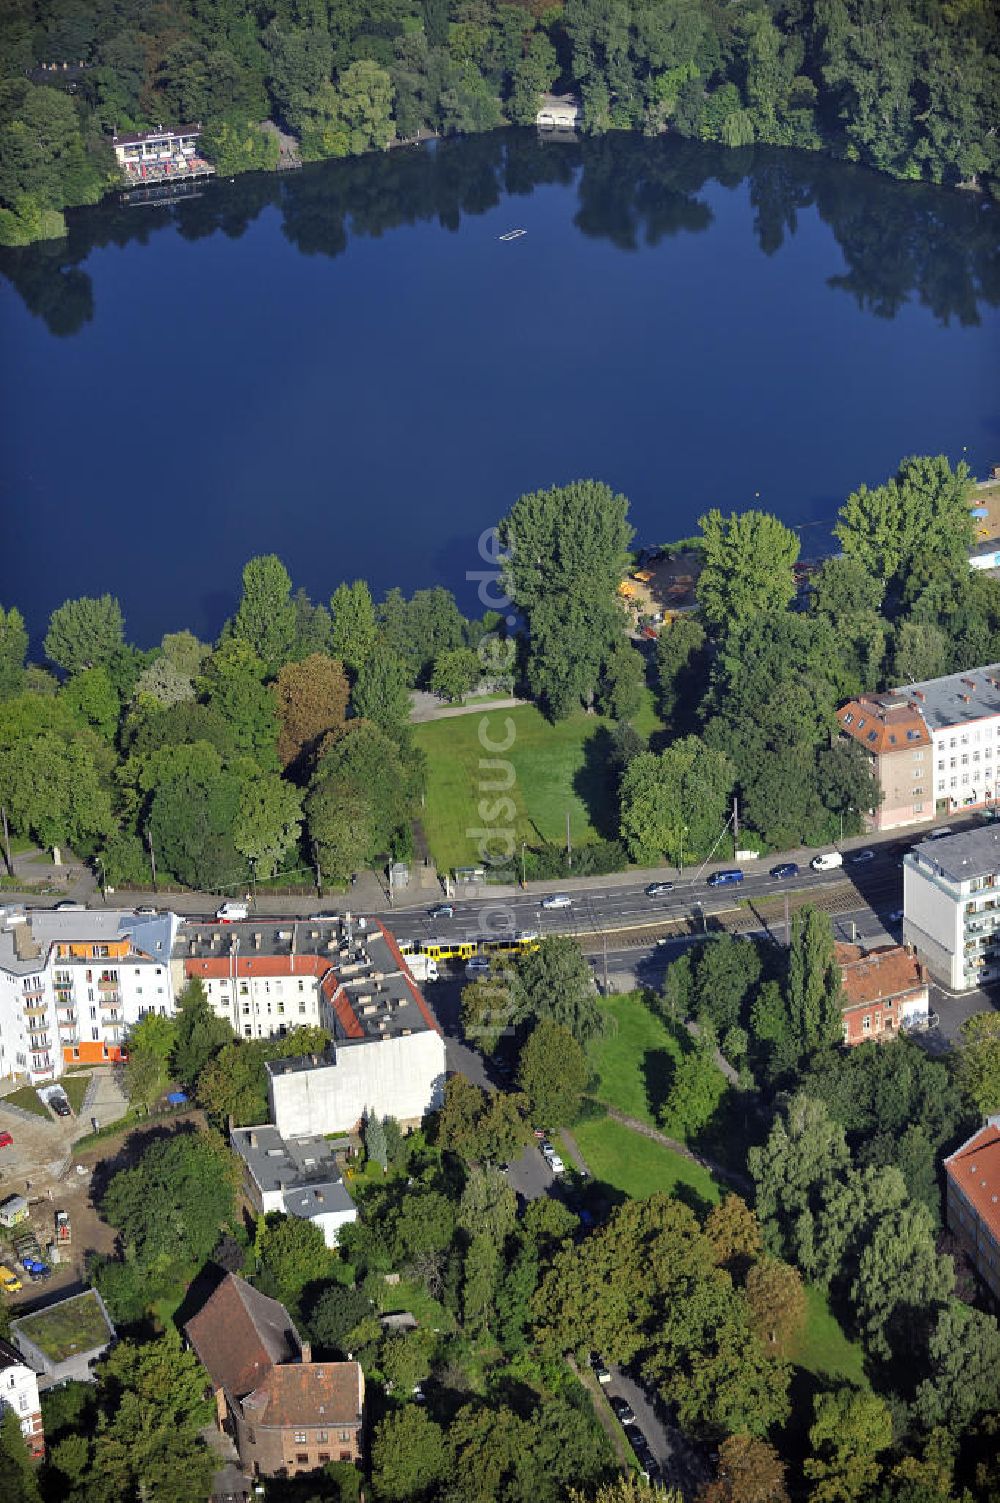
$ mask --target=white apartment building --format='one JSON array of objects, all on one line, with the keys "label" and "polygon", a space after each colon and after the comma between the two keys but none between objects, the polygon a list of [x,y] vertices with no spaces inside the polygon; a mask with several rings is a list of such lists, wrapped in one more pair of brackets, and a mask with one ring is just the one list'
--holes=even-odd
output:
[{"label": "white apartment building", "polygon": [[0,1337],[0,1412],[9,1408],[16,1416],[30,1456],[35,1460],[43,1459],[45,1450],[43,1423],[40,1405],[37,1375],[26,1363],[19,1350],[6,1340]]},{"label": "white apartment building", "polygon": [[174,1009],[169,960],[178,920],[173,914],[138,915],[128,910],[63,912],[10,907],[0,909],[0,1078],[26,1074],[32,1083],[57,1078],[67,1065],[120,1060],[128,1029],[149,1011],[172,1015]]},{"label": "white apartment building", "polygon": [[257,1214],[277,1212],[307,1220],[319,1227],[327,1247],[336,1248],[341,1227],[357,1220],[357,1209],[340,1173],[333,1144],[326,1138],[302,1138],[284,1139],[272,1124],[232,1129],[231,1146],[244,1163],[244,1192]]},{"label": "white apartment building", "polygon": [[843,731],[868,751],[882,792],[882,805],[868,817],[872,828],[883,829],[929,821],[937,815],[1000,802],[1000,664],[904,686],[879,694],[861,696],[840,708],[837,718]]},{"label": "white apartment building", "polygon": [[174,990],[178,996],[190,979],[200,979],[213,1012],[228,1021],[239,1038],[254,1039],[281,1036],[297,1027],[320,1025],[322,984],[333,985],[332,961],[338,946],[339,923],[292,920],[264,920],[229,923],[185,922],[175,942],[172,964]]},{"label": "white apartment building", "polygon": [[904,941],[911,945],[936,977],[953,990],[967,990],[1000,977],[1000,826],[990,825],[923,842],[904,855]]}]

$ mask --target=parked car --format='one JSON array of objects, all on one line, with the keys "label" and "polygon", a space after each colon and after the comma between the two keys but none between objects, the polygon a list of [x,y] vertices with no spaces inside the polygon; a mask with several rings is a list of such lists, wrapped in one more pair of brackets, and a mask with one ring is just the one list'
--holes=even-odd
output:
[{"label": "parked car", "polygon": [[710,887],[742,883],[744,879],[744,872],[739,868],[716,871],[708,877],[707,882]]},{"label": "parked car", "polygon": [[437,905],[429,910],[428,917],[434,920],[454,917],[454,905],[445,903]]},{"label": "parked car", "polygon": [[871,849],[865,849],[852,854],[849,858],[851,865],[866,864],[875,859],[875,851]]},{"label": "parked car", "polygon": [[661,881],[648,884],[645,889],[646,896],[651,898],[665,895],[673,890],[673,883],[666,881]]},{"label": "parked car", "polygon": [[473,956],[468,959],[465,969],[466,979],[473,979],[488,975],[490,970],[490,961],[488,957],[482,956]]},{"label": "parked car", "polygon": [[148,905],[136,906],[135,912],[137,916],[140,915],[144,916],[155,915],[158,911],[154,906]]},{"label": "parked car", "polygon": [[54,1113],[61,1118],[71,1117],[72,1113],[67,1097],[63,1094],[59,1093],[53,1093],[49,1098],[49,1104]]},{"label": "parked car", "polygon": [[591,1365],[594,1373],[599,1383],[603,1385],[608,1385],[611,1381],[611,1375],[610,1371],[599,1356],[594,1353],[591,1358]]},{"label": "parked car", "polygon": [[[933,840],[944,838],[951,835],[953,832],[952,828],[947,826],[942,826],[934,829],[930,832],[927,838]],[[991,810],[991,817],[996,817]]]},{"label": "parked car", "polygon": [[836,869],[843,866],[843,855],[838,851],[817,854],[810,862],[811,869],[815,871],[823,871]]},{"label": "parked car", "polygon": [[615,1395],[610,1397],[609,1401],[613,1411],[622,1425],[635,1425],[636,1417],[628,1401],[620,1395]]},{"label": "parked car", "polygon": [[545,910],[562,909],[572,906],[572,900],[568,895],[559,893],[546,896],[542,901],[541,906]]},{"label": "parked car", "polygon": [[2,1131],[0,1134],[0,1148],[13,1146],[14,1140],[12,1134],[7,1131]]},{"label": "parked car", "polygon": [[558,1175],[564,1172],[565,1166],[561,1158],[551,1144],[547,1142],[543,1142],[541,1146],[541,1151],[553,1174]]},{"label": "parked car", "polygon": [[896,909],[889,913],[887,921],[894,924],[902,922],[904,915],[904,909]]},{"label": "parked car", "polygon": [[54,908],[54,912],[86,912],[86,905],[77,901],[65,900],[56,904]]},{"label": "parked car", "polygon": [[23,1284],[18,1275],[5,1264],[0,1264],[0,1287],[5,1293],[12,1294],[23,1290]]},{"label": "parked car", "polygon": [[792,861],[785,863],[781,863],[771,868],[770,873],[771,877],[779,880],[792,878],[798,875],[799,871],[798,865]]}]

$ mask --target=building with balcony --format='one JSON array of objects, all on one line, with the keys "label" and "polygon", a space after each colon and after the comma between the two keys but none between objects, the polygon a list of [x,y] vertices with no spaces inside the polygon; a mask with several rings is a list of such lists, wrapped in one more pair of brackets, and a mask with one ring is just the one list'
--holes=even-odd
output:
[{"label": "building with balcony", "polygon": [[1000,825],[986,825],[963,832],[922,842],[904,855],[904,938],[939,980],[954,991],[968,990],[1000,978]]},{"label": "building with balcony", "polygon": [[1000,665],[991,665],[851,700],[836,713],[843,734],[857,742],[868,753],[882,795],[880,805],[866,817],[870,828],[888,829],[930,821],[938,814],[991,805],[1000,801]]},{"label": "building with balcony", "polygon": [[15,906],[0,909],[0,1076],[27,1075],[32,1082],[56,1078],[68,1064],[111,1062],[121,1059],[128,1029],[150,1010],[170,1016],[174,1009],[169,962],[178,919],[172,914],[139,915],[129,911],[85,911],[28,910]]},{"label": "building with balcony", "polygon": [[944,1161],[946,1180],[946,1220],[948,1228],[972,1263],[978,1275],[994,1299],[1000,1305],[1000,1116],[991,1116],[985,1125]]},{"label": "building with balcony", "polygon": [[141,132],[114,134],[110,140],[120,169],[129,185],[171,182],[212,175],[216,169],[200,155],[199,140],[202,132],[200,124],[186,126],[170,127]]}]

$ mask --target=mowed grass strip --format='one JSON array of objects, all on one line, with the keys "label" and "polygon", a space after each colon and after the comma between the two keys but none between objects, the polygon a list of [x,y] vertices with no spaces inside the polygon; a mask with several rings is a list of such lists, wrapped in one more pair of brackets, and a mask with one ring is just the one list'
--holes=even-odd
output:
[{"label": "mowed grass strip", "polygon": [[649,1008],[641,991],[603,999],[600,1004],[607,1025],[605,1033],[590,1043],[588,1055],[595,1078],[590,1091],[598,1100],[652,1126],[658,1126],[655,1111],[666,1095],[672,1075],[674,1061],[681,1056],[680,1046],[670,1030]]},{"label": "mowed grass strip", "polygon": [[799,1340],[789,1354],[792,1361],[798,1366],[820,1378],[849,1382],[862,1387],[869,1386],[864,1371],[863,1352],[861,1346],[847,1337],[830,1309],[827,1298],[820,1288],[806,1285],[807,1307],[806,1322]]},{"label": "mowed grass strip", "polygon": [[631,1198],[645,1198],[657,1192],[676,1194],[679,1188],[691,1189],[704,1203],[713,1204],[720,1198],[720,1189],[707,1170],[674,1151],[609,1118],[580,1122],[571,1130],[595,1180],[604,1182]]}]

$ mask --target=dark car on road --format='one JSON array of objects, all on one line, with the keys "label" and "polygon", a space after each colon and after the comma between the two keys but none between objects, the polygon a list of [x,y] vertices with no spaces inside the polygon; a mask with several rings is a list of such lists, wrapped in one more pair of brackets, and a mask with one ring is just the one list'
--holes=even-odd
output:
[{"label": "dark car on road", "polygon": [[634,1425],[637,1421],[634,1412],[626,1399],[619,1395],[613,1395],[609,1400],[612,1409],[622,1426]]},{"label": "dark car on road", "polygon": [[865,849],[855,853],[848,858],[851,865],[865,864],[875,860],[875,851],[871,849]]},{"label": "dark car on road", "polygon": [[738,868],[715,871],[707,878],[707,882],[710,887],[742,883],[744,879],[744,872]]},{"label": "dark car on road", "polygon": [[652,898],[668,894],[673,890],[673,883],[666,881],[661,881],[648,884],[645,889],[645,895]]},{"label": "dark car on road", "polygon": [[62,1095],[53,1095],[50,1099],[49,1103],[54,1113],[61,1118],[69,1117],[72,1115],[70,1106],[67,1098]]},{"label": "dark car on road", "polygon": [[793,862],[776,864],[770,871],[770,876],[775,879],[786,879],[793,878],[798,875],[799,869],[798,865]]},{"label": "dark car on road", "polygon": [[454,915],[454,907],[450,904],[440,904],[429,910],[429,918],[437,920],[447,918],[452,918]]}]

